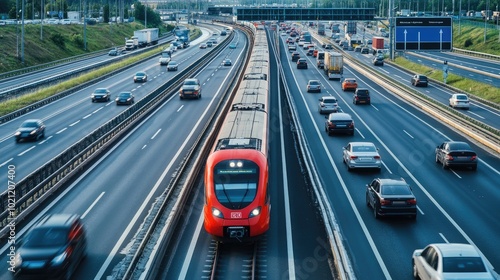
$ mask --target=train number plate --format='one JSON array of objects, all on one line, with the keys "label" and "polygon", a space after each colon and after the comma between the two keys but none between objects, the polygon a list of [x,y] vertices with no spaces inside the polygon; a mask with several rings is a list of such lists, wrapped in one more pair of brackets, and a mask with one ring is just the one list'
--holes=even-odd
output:
[{"label": "train number plate", "polygon": [[242,217],[242,213],[240,212],[231,212],[231,218],[234,219],[241,219]]}]

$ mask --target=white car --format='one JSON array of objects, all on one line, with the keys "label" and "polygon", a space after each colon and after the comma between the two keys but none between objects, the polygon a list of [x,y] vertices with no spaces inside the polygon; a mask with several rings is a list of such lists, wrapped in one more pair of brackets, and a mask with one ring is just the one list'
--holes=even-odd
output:
[{"label": "white car", "polygon": [[380,172],[382,164],[380,155],[377,147],[373,143],[369,142],[349,142],[343,149],[343,161],[347,166],[348,172],[355,168],[373,168]]},{"label": "white car", "polygon": [[449,106],[455,108],[469,109],[469,99],[467,95],[465,94],[453,94],[451,98],[449,100]]},{"label": "white car", "polygon": [[470,244],[448,243],[438,243],[436,244],[431,244],[422,249],[415,250],[412,257],[413,273],[414,278],[423,280],[432,279],[489,279],[494,280],[495,278],[486,263],[488,263],[476,248]]}]

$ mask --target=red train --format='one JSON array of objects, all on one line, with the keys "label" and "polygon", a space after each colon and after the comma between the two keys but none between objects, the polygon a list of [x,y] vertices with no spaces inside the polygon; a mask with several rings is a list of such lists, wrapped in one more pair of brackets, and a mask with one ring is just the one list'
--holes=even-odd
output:
[{"label": "red train", "polygon": [[212,153],[207,160],[204,177],[205,187],[204,224],[205,230],[217,240],[225,242],[234,241],[251,241],[260,236],[269,229],[271,205],[268,190],[268,164],[267,155],[269,88],[269,51],[265,31],[257,28],[255,32],[255,41],[250,60],[243,79],[233,101],[232,109],[226,117],[219,133]]}]

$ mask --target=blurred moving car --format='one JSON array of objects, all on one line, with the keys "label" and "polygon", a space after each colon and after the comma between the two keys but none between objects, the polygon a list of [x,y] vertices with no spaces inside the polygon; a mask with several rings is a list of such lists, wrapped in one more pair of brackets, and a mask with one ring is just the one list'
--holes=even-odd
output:
[{"label": "blurred moving car", "polygon": [[384,179],[376,178],[371,183],[366,185],[366,206],[373,208],[373,214],[376,219],[382,216],[408,216],[411,218],[416,219],[417,213],[417,201],[410,187],[404,179]]},{"label": "blurred moving car", "polygon": [[337,113],[332,113],[327,116],[327,120],[325,122],[325,132],[329,133],[328,134],[328,135],[332,135],[334,133],[346,133],[352,135],[354,135],[354,128],[355,130],[354,122],[350,114],[344,113],[339,112]]},{"label": "blurred moving car", "polygon": [[384,64],[384,57],[380,55],[375,57],[374,57],[372,61],[374,66],[383,66]]},{"label": "blurred moving car", "polygon": [[309,80],[307,86],[307,92],[313,92],[313,91],[317,92],[321,92],[321,84],[319,80]]},{"label": "blurred moving car", "polygon": [[355,91],[357,88],[358,87],[356,79],[352,78],[345,78],[342,82],[341,86],[343,91],[351,90]]},{"label": "blurred moving car", "polygon": [[299,58],[297,61],[297,69],[308,69],[308,67],[307,60],[304,58]]},{"label": "blurred moving car", "polygon": [[428,85],[428,80],[426,76],[425,75],[415,74],[417,75],[412,76],[411,80],[411,84],[415,86],[422,86],[427,87]]},{"label": "blurred moving car", "polygon": [[224,59],[222,63],[224,67],[225,66],[231,66],[232,64],[232,63],[231,59],[227,58],[225,59]]},{"label": "blurred moving car", "polygon": [[116,105],[130,105],[134,103],[135,102],[134,98],[135,99],[134,95],[130,92],[121,92],[117,97],[115,100]]},{"label": "blurred moving car", "polygon": [[214,44],[210,41],[207,41],[206,46],[208,47],[212,47],[213,45]]},{"label": "blurred moving car", "polygon": [[106,88],[98,88],[94,90],[94,91],[91,95],[91,101],[94,102],[105,102],[110,101],[110,95],[111,97],[110,91]]},{"label": "blurred moving car", "polygon": [[201,86],[199,80],[196,78],[190,78],[185,80],[179,92],[180,99],[189,98],[201,98]]},{"label": "blurred moving car", "polygon": [[370,53],[370,49],[367,47],[362,47],[361,52],[363,54],[369,54]]},{"label": "blurred moving car", "polygon": [[449,106],[453,108],[459,108],[468,110],[470,106],[469,105],[469,99],[467,95],[465,94],[453,94],[449,100]]},{"label": "blurred moving car", "polygon": [[205,43],[201,43],[203,44],[200,44],[199,48],[202,49],[206,49],[207,48],[207,44]]},{"label": "blurred moving car", "polygon": [[167,67],[167,71],[177,71],[178,69],[178,63],[175,61],[172,60],[168,62]]},{"label": "blurred moving car", "polygon": [[380,172],[382,164],[380,155],[377,147],[373,143],[369,142],[349,142],[343,149],[343,163],[347,165],[348,172],[355,168],[374,168]]},{"label": "blurred moving car", "polygon": [[134,75],[134,83],[141,82],[146,82],[148,77],[147,76],[146,72],[142,71],[138,72]]},{"label": "blurred moving car", "polygon": [[81,221],[80,216],[72,214],[52,214],[44,217],[35,225],[29,231],[16,252],[15,274],[14,275],[16,279],[69,279],[75,272],[80,262],[85,258],[87,243],[84,226]]},{"label": "blurred moving car", "polygon": [[291,54],[291,58],[292,62],[296,62],[300,57],[300,54],[296,51],[295,51]]},{"label": "blurred moving car", "polygon": [[229,44],[229,49],[236,49],[237,45],[236,43],[233,43]]},{"label": "blurred moving car", "polygon": [[360,104],[365,104],[369,105],[371,104],[371,100],[369,92],[370,91],[366,88],[357,88],[353,96],[353,104],[357,105]]},{"label": "blurred moving car", "polygon": [[118,48],[114,48],[112,49],[108,52],[109,57],[110,56],[116,56],[121,54],[122,52],[122,50]]},{"label": "blurred moving car", "polygon": [[474,172],[477,168],[477,164],[478,162],[477,155],[472,149],[468,143],[459,141],[446,141],[437,146],[435,152],[435,162],[442,164],[443,169],[447,169],[451,167],[470,167]]},{"label": "blurred moving car", "polygon": [[324,96],[320,98],[319,99],[318,110],[320,114],[332,113],[336,113],[340,111],[340,106],[339,108],[337,100],[335,97],[331,96]]},{"label": "blurred moving car", "polygon": [[29,119],[24,121],[14,134],[16,142],[18,142],[22,140],[35,140],[35,141],[41,138],[44,138],[45,134],[45,126],[41,119]]},{"label": "blurred moving car", "polygon": [[424,249],[418,249],[414,251],[412,256],[413,276],[416,279],[487,279],[494,280],[495,278],[492,272],[488,269],[487,265],[488,261],[484,257],[473,245],[456,243],[436,243],[427,245]]}]

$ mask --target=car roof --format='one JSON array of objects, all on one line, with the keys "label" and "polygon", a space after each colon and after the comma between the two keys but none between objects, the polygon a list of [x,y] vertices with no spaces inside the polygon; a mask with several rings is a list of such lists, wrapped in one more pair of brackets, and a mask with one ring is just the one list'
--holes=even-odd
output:
[{"label": "car roof", "polygon": [[51,215],[44,216],[40,221],[35,227],[37,228],[46,227],[62,227],[71,226],[74,221],[80,218],[79,217],[79,216],[75,214],[49,214]]},{"label": "car roof", "polygon": [[481,256],[477,250],[473,246],[469,244],[453,243],[437,243],[433,244],[430,244],[440,251],[442,256],[445,257],[479,257]]},{"label": "car roof", "polygon": [[344,81],[356,81],[356,79],[354,78],[345,78]]}]

